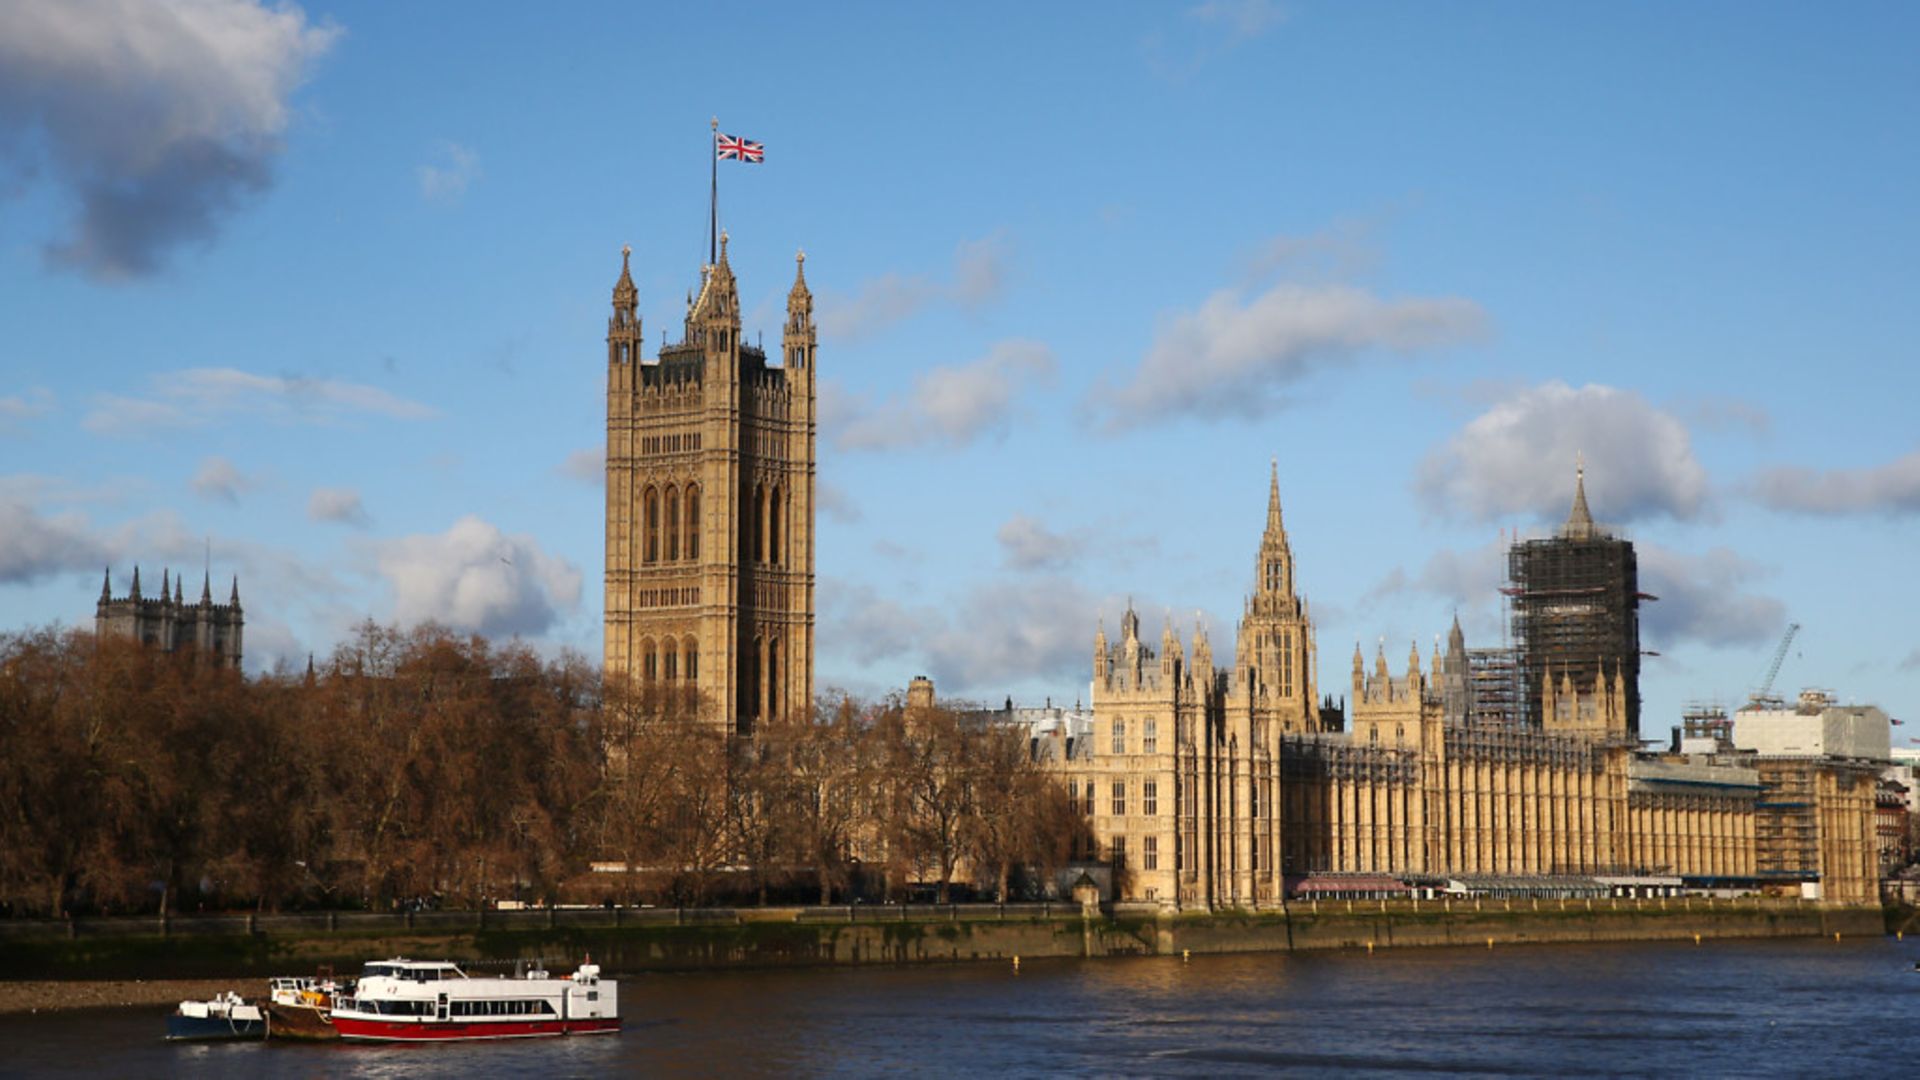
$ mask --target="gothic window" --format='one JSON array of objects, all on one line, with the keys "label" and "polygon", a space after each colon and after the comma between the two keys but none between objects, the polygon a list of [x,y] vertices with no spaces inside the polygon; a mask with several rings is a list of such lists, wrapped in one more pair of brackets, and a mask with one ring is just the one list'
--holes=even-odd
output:
[{"label": "gothic window", "polygon": [[684,676],[689,685],[698,681],[698,647],[696,639],[689,635],[683,642],[684,670]]},{"label": "gothic window", "polygon": [[1117,817],[1126,815],[1126,790],[1124,781],[1114,781],[1111,785],[1111,814]]},{"label": "gothic window", "polygon": [[680,549],[680,508],[679,495],[676,489],[670,485],[665,490],[665,559],[670,562],[678,560]]},{"label": "gothic window", "polygon": [[1157,752],[1157,721],[1151,718],[1143,720],[1142,731],[1142,753],[1152,754]]},{"label": "gothic window", "polygon": [[1267,573],[1266,592],[1278,592],[1280,588],[1280,562],[1271,560],[1267,565]]},{"label": "gothic window", "polygon": [[669,682],[675,681],[677,677],[677,653],[674,640],[669,638],[664,643],[663,669],[664,679]]},{"label": "gothic window", "polygon": [[1111,753],[1115,755],[1122,755],[1126,753],[1125,740],[1125,723],[1123,719],[1116,719],[1112,722],[1111,743]]},{"label": "gothic window", "polygon": [[1158,870],[1158,863],[1157,836],[1148,836],[1143,838],[1143,870]]},{"label": "gothic window", "polygon": [[700,556],[699,546],[700,538],[700,493],[698,485],[689,484],[685,492],[685,540],[684,547],[685,557],[689,560],[698,560]]},{"label": "gothic window", "polygon": [[1125,866],[1126,858],[1126,840],[1124,836],[1114,836],[1111,842],[1110,849],[1111,863],[1114,869],[1118,870]]},{"label": "gothic window", "polygon": [[778,638],[770,640],[767,647],[766,669],[767,703],[766,715],[773,719],[779,718],[781,700],[780,685],[780,660],[781,644]]},{"label": "gothic window", "polygon": [[1148,780],[1143,782],[1142,795],[1142,814],[1149,816],[1157,815],[1157,781]]},{"label": "gothic window", "polygon": [[1256,780],[1250,787],[1249,815],[1253,818],[1258,818],[1260,814],[1260,804],[1261,784]]},{"label": "gothic window", "polygon": [[659,537],[660,513],[658,492],[649,486],[645,491],[643,500],[645,537],[644,542],[644,562],[649,564],[657,561],[659,550]]},{"label": "gothic window", "polygon": [[655,643],[650,637],[642,641],[641,647],[643,676],[646,681],[655,681],[658,676],[658,660]]},{"label": "gothic window", "polygon": [[763,486],[755,485],[752,501],[754,509],[754,520],[752,526],[752,560],[756,562],[765,561],[765,537],[764,533],[765,511],[765,492]]},{"label": "gothic window", "polygon": [[1262,870],[1260,838],[1256,835],[1251,838],[1251,855],[1252,869],[1257,872]]},{"label": "gothic window", "polygon": [[768,517],[768,561],[775,564],[781,563],[781,489],[776,485],[771,491],[769,498]]}]

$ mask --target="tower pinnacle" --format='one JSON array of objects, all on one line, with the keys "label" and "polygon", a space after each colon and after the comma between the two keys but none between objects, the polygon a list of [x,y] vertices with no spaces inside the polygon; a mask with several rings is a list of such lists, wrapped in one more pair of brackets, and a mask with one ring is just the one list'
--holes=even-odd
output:
[{"label": "tower pinnacle", "polygon": [[1584,461],[1576,461],[1576,488],[1569,516],[1561,531],[1562,536],[1570,539],[1581,540],[1591,539],[1596,533],[1596,526],[1590,513],[1584,489]]}]

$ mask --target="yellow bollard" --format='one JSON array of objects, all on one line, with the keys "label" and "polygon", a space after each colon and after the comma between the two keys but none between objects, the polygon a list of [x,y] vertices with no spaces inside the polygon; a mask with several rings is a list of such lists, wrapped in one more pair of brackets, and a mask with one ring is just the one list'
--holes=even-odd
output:
[{"label": "yellow bollard", "polygon": [[1013,971],[1017,974],[1020,968],[1020,958],[1017,954],[1012,957],[1012,965]]},{"label": "yellow bollard", "polygon": [[1375,949],[1375,944],[1373,941],[1369,940],[1366,947],[1369,954],[1373,953]]},{"label": "yellow bollard", "polygon": [[1183,963],[1190,962],[1190,949],[1183,949],[1182,954]]},{"label": "yellow bollard", "polygon": [[1839,932],[1835,932],[1834,936],[1834,940],[1838,943],[1841,939],[1841,935]]},{"label": "yellow bollard", "polygon": [[1487,948],[1490,950],[1494,948],[1494,939],[1490,937],[1486,939]]},{"label": "yellow bollard", "polygon": [[1693,934],[1695,945],[1700,945],[1702,940],[1702,936],[1698,933]]},{"label": "yellow bollard", "polygon": [[1896,941],[1903,941],[1903,931],[1896,931]]}]

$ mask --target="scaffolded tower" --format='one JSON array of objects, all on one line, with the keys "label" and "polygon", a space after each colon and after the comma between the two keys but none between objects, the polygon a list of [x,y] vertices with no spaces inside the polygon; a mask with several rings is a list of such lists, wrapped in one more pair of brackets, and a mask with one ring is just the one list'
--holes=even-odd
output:
[{"label": "scaffolded tower", "polygon": [[1632,543],[1599,529],[1588,510],[1582,469],[1576,473],[1576,489],[1569,518],[1553,537],[1516,543],[1509,551],[1511,622],[1524,692],[1521,696],[1522,715],[1530,726],[1540,726],[1543,689],[1570,683],[1582,695],[1618,679],[1625,685],[1625,736],[1638,739],[1640,711],[1637,561]]}]

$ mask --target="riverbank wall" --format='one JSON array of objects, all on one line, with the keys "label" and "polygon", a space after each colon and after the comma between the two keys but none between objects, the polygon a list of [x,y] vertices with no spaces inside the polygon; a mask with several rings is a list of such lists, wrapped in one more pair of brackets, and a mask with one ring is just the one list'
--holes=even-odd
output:
[{"label": "riverbank wall", "polygon": [[1757,899],[1656,898],[1639,900],[1319,901],[1270,912],[1169,913],[1124,905],[1088,912],[1063,904],[707,909],[646,909],[235,916],[0,922],[0,979],[109,979],[247,976],[309,972],[324,964],[348,974],[368,960],[396,956],[458,960],[481,974],[539,960],[559,970],[589,953],[610,972],[988,961],[1046,958],[1461,946],[1483,948],[1547,943],[1751,938],[1882,936],[1887,932],[1882,908]]}]

